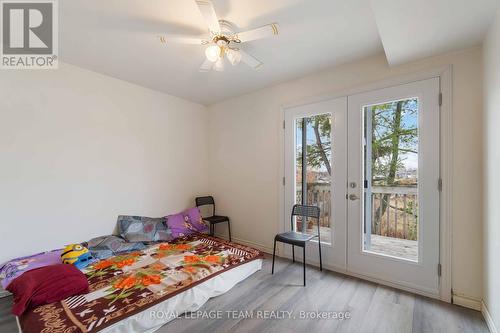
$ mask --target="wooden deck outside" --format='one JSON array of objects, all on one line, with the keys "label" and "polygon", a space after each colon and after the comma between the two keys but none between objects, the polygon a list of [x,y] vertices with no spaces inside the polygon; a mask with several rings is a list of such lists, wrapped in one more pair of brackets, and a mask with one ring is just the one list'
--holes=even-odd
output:
[{"label": "wooden deck outside", "polygon": [[409,260],[418,261],[418,242],[416,241],[396,238],[384,236],[376,235],[371,235],[371,249],[368,249],[372,252],[384,254]]},{"label": "wooden deck outside", "polygon": [[[372,234],[371,237],[371,247],[369,250],[372,252],[383,254],[415,261],[418,261],[418,243],[417,241],[398,238],[391,237]],[[321,227],[320,230],[321,238],[322,242],[330,243],[331,239],[330,227]],[[314,233],[317,231],[310,228],[309,233]]]}]

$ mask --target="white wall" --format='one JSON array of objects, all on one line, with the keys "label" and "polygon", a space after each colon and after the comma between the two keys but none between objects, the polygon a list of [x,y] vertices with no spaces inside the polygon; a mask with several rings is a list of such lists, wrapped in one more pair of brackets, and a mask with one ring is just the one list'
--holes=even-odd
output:
[{"label": "white wall", "polygon": [[484,86],[485,102],[485,132],[484,136],[485,150],[485,162],[484,183],[485,187],[484,246],[484,301],[492,317],[496,327],[500,330],[500,263],[499,259],[500,251],[500,135],[499,127],[500,123],[500,8],[494,23],[490,30],[484,45],[484,72],[485,82]]},{"label": "white wall", "polygon": [[181,210],[193,204],[195,194],[207,193],[207,109],[203,106],[69,65],[62,64],[60,70],[18,71],[1,71],[0,79],[0,262],[18,256],[60,247],[69,243],[82,241],[113,232],[118,214],[133,214],[151,216],[160,216]]},{"label": "white wall", "polygon": [[301,101],[312,96],[341,91],[388,78],[448,64],[453,64],[453,126],[455,135],[453,144],[454,162],[453,173],[454,181],[453,208],[453,258],[452,283],[455,294],[468,297],[479,303],[482,295],[482,141],[482,57],[480,47],[456,53],[432,58],[399,67],[389,68],[383,55],[345,65],[238,97],[210,106],[210,153],[209,162],[210,188],[215,195],[221,211],[231,216],[234,225],[232,229],[234,237],[268,250],[272,250],[272,240],[278,229],[278,202],[280,185],[279,170],[280,152],[279,139],[282,134],[280,116],[280,105]]}]

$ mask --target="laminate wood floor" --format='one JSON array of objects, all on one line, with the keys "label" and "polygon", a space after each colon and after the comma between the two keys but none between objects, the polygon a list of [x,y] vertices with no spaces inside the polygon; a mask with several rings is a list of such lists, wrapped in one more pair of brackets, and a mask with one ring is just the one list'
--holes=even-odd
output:
[{"label": "laminate wood floor", "polygon": [[[480,312],[475,311],[394,289],[329,271],[320,272],[317,268],[307,266],[307,287],[302,286],[302,265],[285,259],[277,259],[274,276],[270,274],[271,266],[270,256],[266,256],[262,270],[254,274],[225,294],[208,301],[199,311],[206,311],[193,316],[182,316],[159,329],[156,333],[205,332],[305,332],[309,333],[328,332],[379,332],[384,333],[399,332],[447,332],[489,332],[485,322]],[[0,299],[0,333],[17,332],[15,320],[9,313],[11,298]],[[318,310],[331,319],[301,319],[301,314],[315,315]],[[351,318],[342,320],[334,319],[334,312],[349,312]],[[262,319],[263,316],[274,316],[272,315],[291,316],[296,319]],[[219,316],[220,319],[207,319],[202,316]]]}]

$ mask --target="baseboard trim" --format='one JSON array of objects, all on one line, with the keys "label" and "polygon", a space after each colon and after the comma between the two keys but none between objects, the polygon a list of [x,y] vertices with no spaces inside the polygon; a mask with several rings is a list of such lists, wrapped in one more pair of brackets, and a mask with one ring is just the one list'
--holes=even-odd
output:
[{"label": "baseboard trim", "polygon": [[453,294],[452,297],[452,302],[453,304],[472,309],[477,311],[481,311],[482,309],[482,301],[479,299],[470,296]]},{"label": "baseboard trim", "polygon": [[[240,243],[240,244],[249,246],[269,254],[272,254],[273,250],[273,249],[262,244],[246,240],[239,238],[232,237],[232,241],[236,243]],[[222,234],[215,233],[215,236],[220,238],[227,239],[227,236]]]},{"label": "baseboard trim", "polygon": [[482,301],[481,304],[481,313],[482,313],[484,318],[491,333],[499,333],[492,318],[484,301]]}]

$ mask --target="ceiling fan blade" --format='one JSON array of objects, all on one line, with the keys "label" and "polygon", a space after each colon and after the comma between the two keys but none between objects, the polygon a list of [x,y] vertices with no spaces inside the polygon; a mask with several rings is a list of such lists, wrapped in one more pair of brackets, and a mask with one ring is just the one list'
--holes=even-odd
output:
[{"label": "ceiling fan blade", "polygon": [[205,60],[201,65],[199,69],[200,72],[207,72],[211,70],[214,64],[214,63],[210,61],[207,59],[205,59]]},{"label": "ceiling fan blade", "polygon": [[243,32],[237,33],[237,37],[242,43],[254,40],[271,37],[277,35],[278,35],[278,24],[276,23],[272,23],[255,29]]},{"label": "ceiling fan blade", "polygon": [[218,34],[221,30],[218,18],[217,17],[213,4],[210,0],[195,0],[202,15],[206,22],[208,26],[209,31],[213,33],[214,34]]},{"label": "ceiling fan blade", "polygon": [[254,57],[250,55],[244,51],[240,49],[239,51],[241,55],[241,61],[248,65],[249,66],[254,69],[256,69],[260,68],[263,64],[263,63]]},{"label": "ceiling fan blade", "polygon": [[181,44],[202,45],[208,44],[210,42],[206,39],[200,38],[199,37],[168,35],[158,35],[158,38],[162,44],[175,43]]}]

